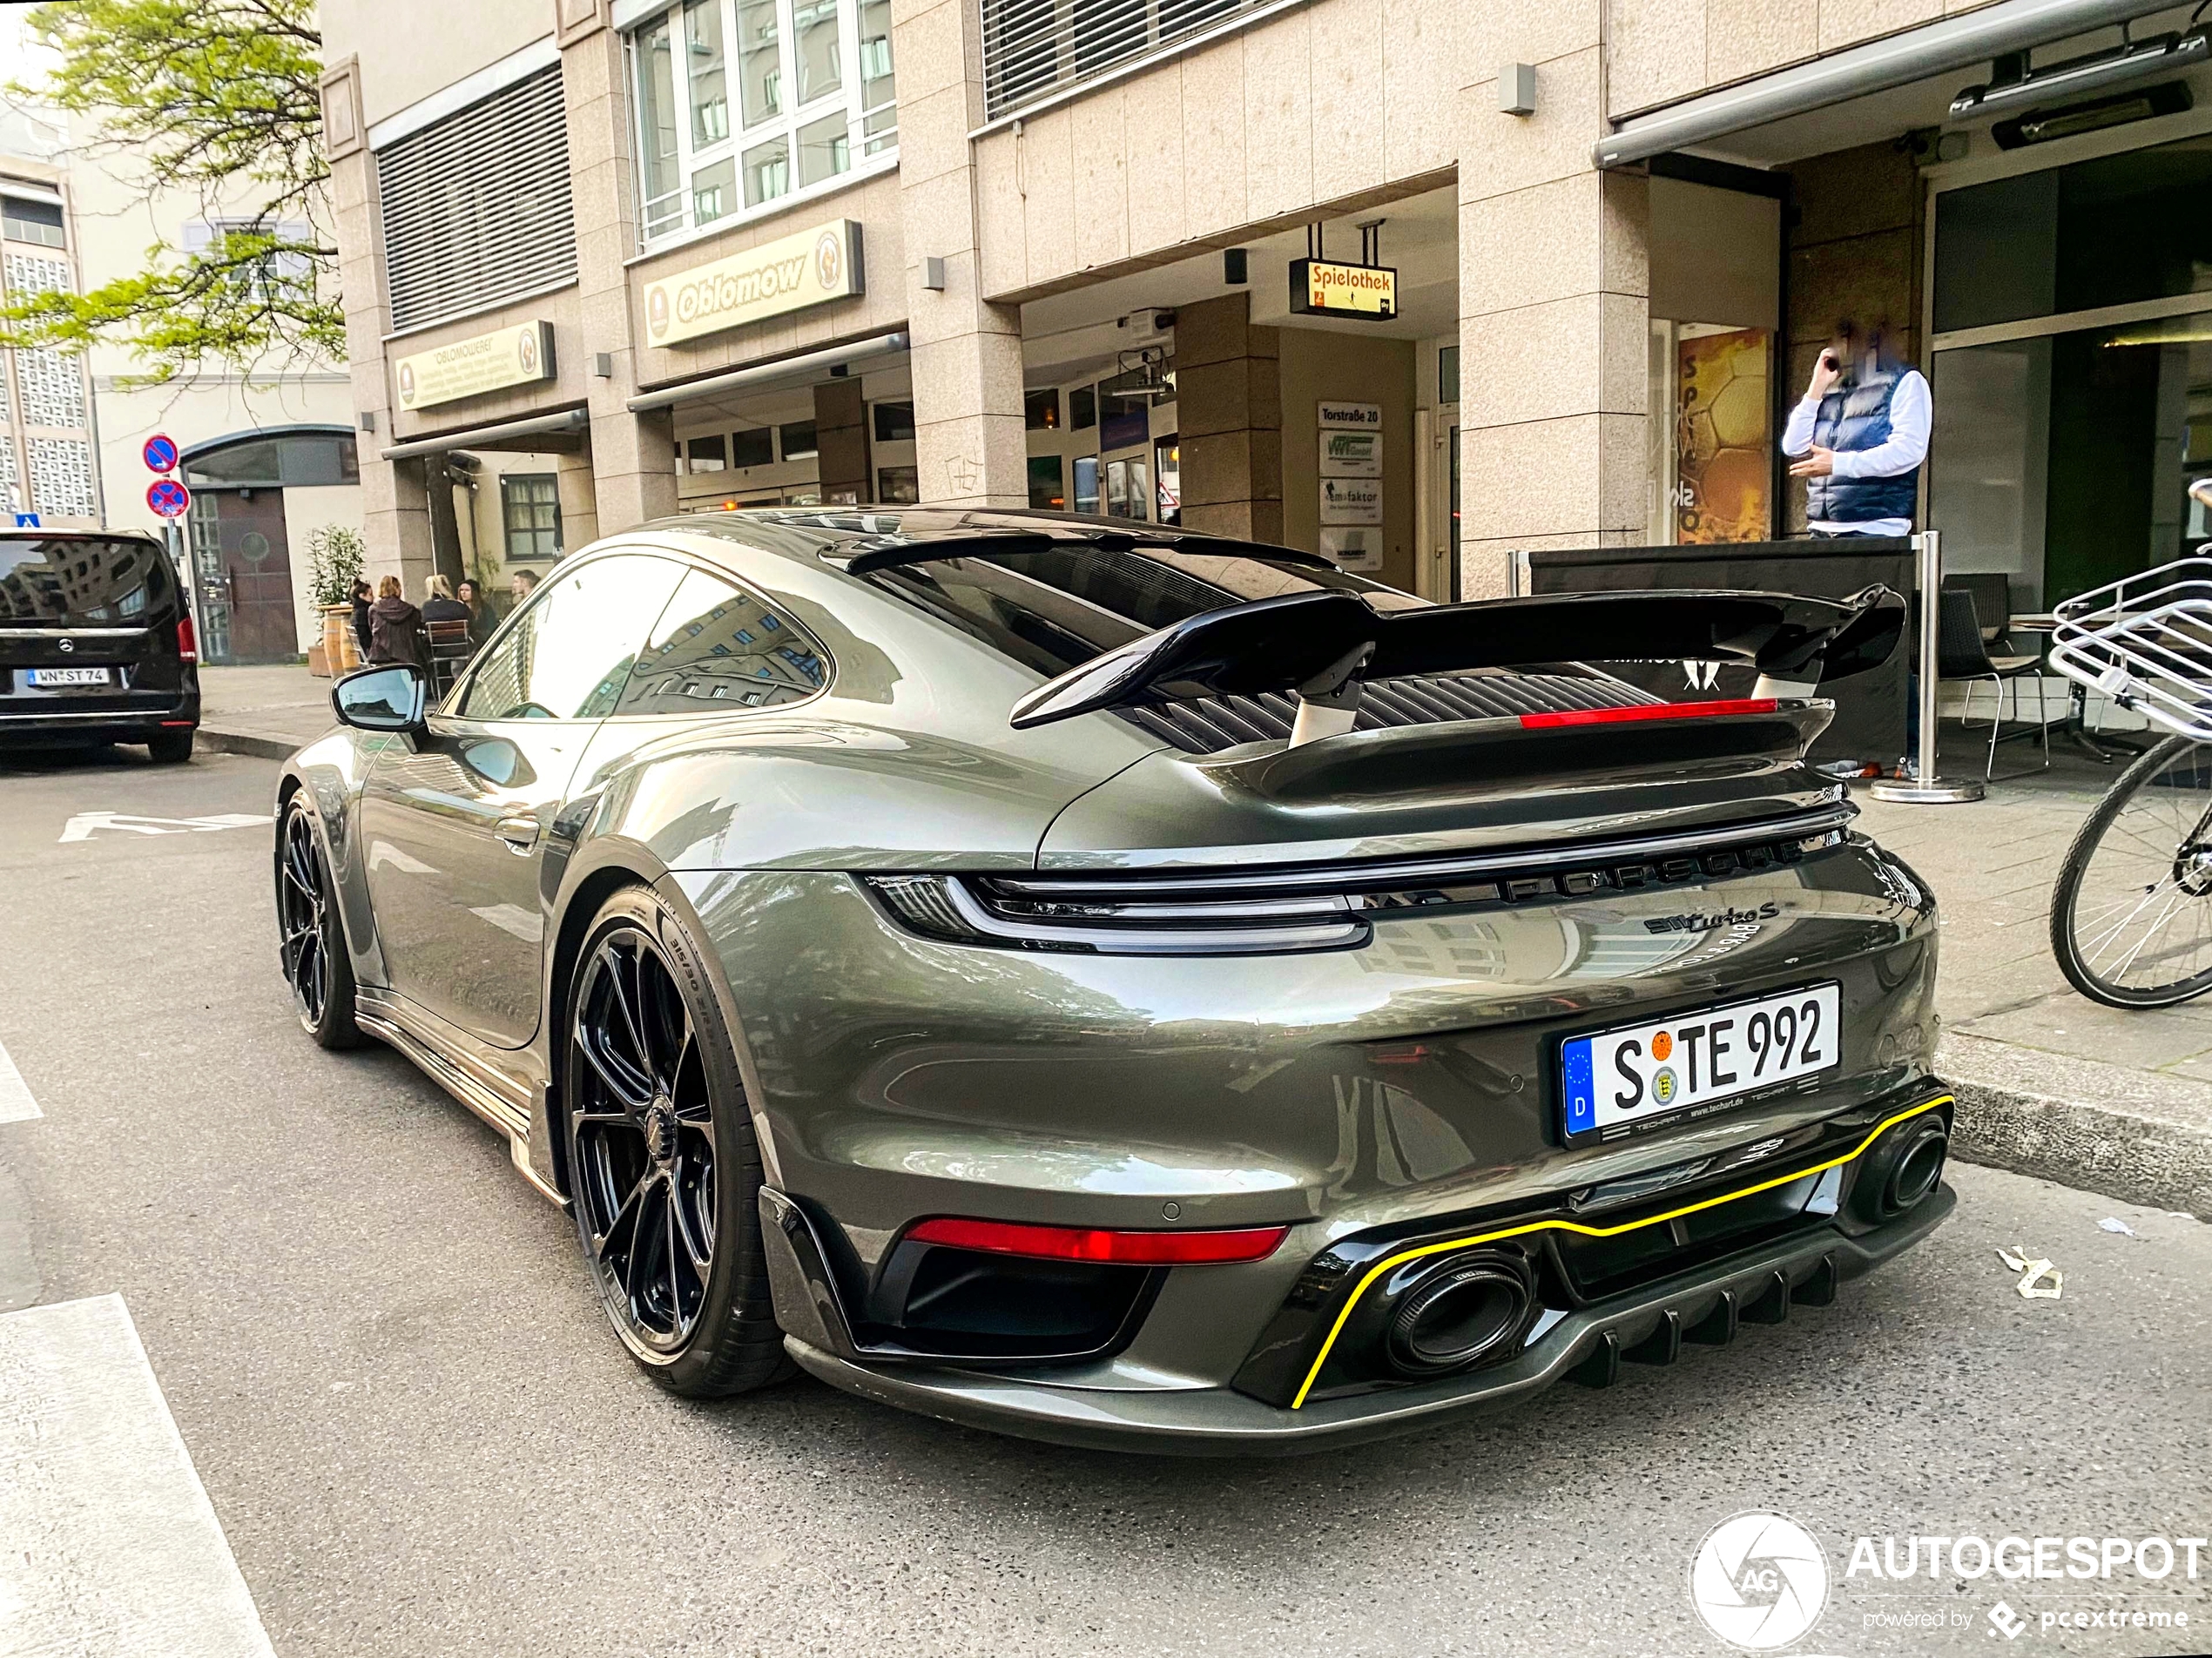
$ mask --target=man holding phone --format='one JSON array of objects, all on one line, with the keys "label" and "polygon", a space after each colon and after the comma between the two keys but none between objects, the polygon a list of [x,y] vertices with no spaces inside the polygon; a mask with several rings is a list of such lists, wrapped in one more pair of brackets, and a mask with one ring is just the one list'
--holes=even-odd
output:
[{"label": "man holding phone", "polygon": [[1821,351],[1804,396],[1792,411],[1782,437],[1783,452],[1799,458],[1790,468],[1791,475],[1807,480],[1807,529],[1815,537],[1852,536],[1903,536],[1912,533],[1919,471],[1927,454],[1932,401],[1926,380],[1917,370],[1885,361],[1877,345],[1854,362],[1848,333]]}]

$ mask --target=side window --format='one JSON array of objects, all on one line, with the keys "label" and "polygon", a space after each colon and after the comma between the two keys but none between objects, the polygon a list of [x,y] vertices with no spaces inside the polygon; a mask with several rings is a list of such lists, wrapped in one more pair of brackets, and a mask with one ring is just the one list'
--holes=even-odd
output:
[{"label": "side window", "polygon": [[822,647],[785,612],[725,580],[694,570],[685,575],[637,663],[616,712],[621,715],[680,714],[774,705],[810,697],[826,683],[829,664]]},{"label": "side window", "polygon": [[481,662],[457,712],[463,718],[480,720],[529,718],[596,719],[611,712],[651,627],[683,576],[683,567],[671,561],[639,555],[602,558],[548,583]]}]

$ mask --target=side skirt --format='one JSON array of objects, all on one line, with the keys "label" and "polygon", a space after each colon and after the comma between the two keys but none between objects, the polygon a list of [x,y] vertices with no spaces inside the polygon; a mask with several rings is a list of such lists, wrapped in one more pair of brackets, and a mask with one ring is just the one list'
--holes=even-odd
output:
[{"label": "side skirt", "polygon": [[359,1026],[400,1052],[464,1107],[508,1139],[512,1164],[538,1192],[565,1210],[568,1202],[531,1166],[529,1144],[531,1112],[529,1095],[507,1077],[489,1075],[447,1050],[432,1034],[408,1018],[404,1002],[394,995],[363,988],[355,1016]]}]

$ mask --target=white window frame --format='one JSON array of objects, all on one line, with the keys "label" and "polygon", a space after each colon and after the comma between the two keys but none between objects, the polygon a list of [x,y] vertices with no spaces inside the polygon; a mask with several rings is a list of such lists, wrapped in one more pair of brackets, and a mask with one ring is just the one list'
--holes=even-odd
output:
[{"label": "white window frame", "polygon": [[[694,145],[690,76],[685,58],[685,0],[672,0],[626,25],[624,59],[630,94],[640,249],[654,253],[779,212],[897,166],[896,91],[891,104],[864,108],[858,0],[836,0],[840,86],[802,105],[790,102],[799,85],[793,0],[778,0],[778,83],[786,96],[780,112],[749,128],[744,125],[742,55],[738,45],[738,0],[713,0],[722,16],[724,93],[730,126],[728,135],[708,145]],[[841,110],[845,116],[849,166],[844,171],[752,206],[744,205],[744,152],[783,137],[791,178],[799,174],[799,131]],[[677,143],[675,189],[658,197],[647,198],[647,109],[642,93],[640,36],[658,24],[666,27],[671,43],[671,87]],[[693,180],[698,173],[725,160],[731,162],[738,205],[710,221],[695,221]],[[881,151],[867,155],[866,118],[887,107],[894,120]],[[666,212],[672,193],[676,212]]]}]

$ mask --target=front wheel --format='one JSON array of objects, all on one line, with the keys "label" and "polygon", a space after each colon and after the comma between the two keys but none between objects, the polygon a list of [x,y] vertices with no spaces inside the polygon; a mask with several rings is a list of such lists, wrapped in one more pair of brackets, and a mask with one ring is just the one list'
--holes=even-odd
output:
[{"label": "front wheel", "polygon": [[636,1361],[660,1385],[678,1394],[708,1398],[758,1389],[792,1372],[771,1302],[758,1200],[764,1172],[733,1045],[705,976],[706,960],[678,918],[647,888],[617,892],[601,909],[581,951],[570,992],[562,1083],[573,1204],[582,1244],[611,1324]]},{"label": "front wheel", "polygon": [[319,1045],[332,1050],[357,1046],[361,1037],[355,1021],[355,982],[335,902],[335,889],[316,833],[313,805],[305,790],[294,794],[286,806],[277,845],[275,898],[280,927],[280,959],[301,1026]]},{"label": "front wheel", "polygon": [[2054,951],[2064,975],[2083,995],[2108,1006],[2134,1008],[2173,1006],[2212,991],[2212,746],[2185,737],[2172,737],[2147,751],[2117,779],[2079,830],[2066,856],[2053,896],[2050,932]]}]

